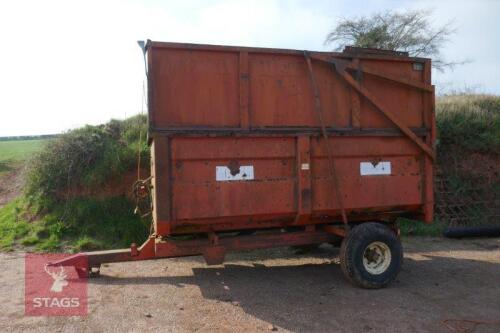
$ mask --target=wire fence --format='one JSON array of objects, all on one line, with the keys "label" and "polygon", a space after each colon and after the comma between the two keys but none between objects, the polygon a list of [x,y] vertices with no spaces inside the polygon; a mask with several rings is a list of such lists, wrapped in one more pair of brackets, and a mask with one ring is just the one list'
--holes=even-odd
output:
[{"label": "wire fence", "polygon": [[436,219],[447,226],[475,226],[500,225],[500,178],[497,174],[494,179],[478,176],[464,175],[460,173],[461,169],[446,168],[448,169],[439,168],[435,178],[435,215]]}]

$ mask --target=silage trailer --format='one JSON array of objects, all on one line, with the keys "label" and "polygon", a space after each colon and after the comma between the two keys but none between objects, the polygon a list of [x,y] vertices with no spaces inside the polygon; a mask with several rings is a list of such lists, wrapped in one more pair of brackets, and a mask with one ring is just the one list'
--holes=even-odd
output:
[{"label": "silage trailer", "polygon": [[433,216],[433,170],[435,137],[434,88],[431,84],[431,59],[410,57],[404,52],[348,47],[342,52],[318,52],[295,50],[157,42],[147,41],[143,48],[147,64],[149,142],[151,147],[151,176],[147,182],[140,182],[142,191],[150,192],[154,230],[143,245],[117,250],[80,253],[54,264],[75,265],[84,274],[97,271],[102,263],[202,255],[208,264],[221,264],[227,251],[326,243],[341,244],[340,255],[341,267],[348,280],[362,287],[377,288],[387,285],[399,272],[403,255],[397,223],[399,216],[431,223]]}]

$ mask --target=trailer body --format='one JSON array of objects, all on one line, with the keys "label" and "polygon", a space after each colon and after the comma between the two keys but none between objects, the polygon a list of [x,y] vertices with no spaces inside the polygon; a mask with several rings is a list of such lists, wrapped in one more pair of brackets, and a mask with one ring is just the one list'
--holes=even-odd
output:
[{"label": "trailer body", "polygon": [[341,242],[341,266],[348,279],[363,287],[372,288],[382,287],[394,279],[400,269],[402,253],[396,219],[403,216],[431,223],[433,216],[433,169],[435,137],[434,88],[431,84],[431,59],[409,57],[407,53],[347,47],[342,53],[154,42],[148,41],[144,50],[147,61],[149,142],[151,146],[151,191],[154,231],[142,247],[132,244],[130,249],[83,253],[55,264],[76,265],[84,256],[89,265],[85,273],[105,262],[140,260],[197,255],[203,255],[209,264],[221,264],[227,251],[282,246]]},{"label": "trailer body", "polygon": [[[430,60],[412,58],[396,53],[376,53],[351,49],[343,53],[326,53],[280,50],[163,43],[153,42],[148,49],[149,87],[149,124],[152,147],[152,163],[155,231],[160,235],[316,224],[340,220],[342,205],[351,221],[390,219],[404,214],[431,222],[433,202],[432,158],[335,69],[333,61],[337,60],[348,66],[343,71],[370,94],[423,144],[430,148],[434,140],[433,119],[433,93],[430,84]],[[328,148],[321,136],[321,125],[326,126],[331,154],[335,164],[340,202],[329,169]],[[323,121],[322,125],[315,109],[315,96],[306,57],[312,60],[312,75],[316,82]]]}]

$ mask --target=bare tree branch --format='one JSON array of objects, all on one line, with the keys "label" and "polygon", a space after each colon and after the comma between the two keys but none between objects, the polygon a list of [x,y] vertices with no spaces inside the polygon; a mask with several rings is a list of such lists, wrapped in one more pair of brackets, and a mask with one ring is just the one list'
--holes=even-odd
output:
[{"label": "bare tree branch", "polygon": [[347,45],[403,51],[409,52],[410,56],[427,57],[433,58],[433,67],[441,71],[454,68],[455,66],[470,62],[470,60],[464,61],[446,61],[442,59],[441,50],[443,46],[456,31],[453,26],[453,21],[448,22],[442,26],[436,28],[429,22],[433,11],[426,9],[419,10],[409,10],[405,12],[388,11],[374,14],[368,17],[364,16],[353,18],[341,18],[333,30],[328,33],[325,40],[325,45],[332,45],[335,50],[341,50]]}]

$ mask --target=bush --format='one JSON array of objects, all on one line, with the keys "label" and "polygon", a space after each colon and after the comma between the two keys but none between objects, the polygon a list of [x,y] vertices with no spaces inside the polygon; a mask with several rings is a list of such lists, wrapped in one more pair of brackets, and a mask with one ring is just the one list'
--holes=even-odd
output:
[{"label": "bush", "polygon": [[500,153],[500,97],[487,95],[457,95],[453,96],[446,96],[439,98],[436,107],[436,120],[439,137],[438,149],[442,152],[455,148],[476,152],[498,154]]},{"label": "bush", "polygon": [[[67,198],[66,194],[80,187],[96,188],[111,178],[116,178],[135,167],[137,162],[138,149],[140,149],[144,163],[149,163],[149,151],[146,141],[146,116],[140,115],[122,121],[112,120],[105,125],[93,126],[88,125],[82,128],[72,130],[52,140],[47,141],[43,149],[30,160],[26,180],[25,193],[31,202],[46,208]],[[143,140],[138,142],[141,135]]]},{"label": "bush", "polygon": [[[112,187],[120,177],[136,168],[138,154],[140,150],[143,168],[149,164],[149,148],[147,144],[147,118],[142,114],[122,121],[112,120],[106,124],[98,126],[87,126],[73,130],[45,142],[44,147],[29,160],[26,174],[25,195],[0,209],[0,250],[8,250],[20,244],[44,251],[76,251],[128,247],[133,242],[140,243],[147,238],[151,218],[143,220],[133,213],[133,204],[121,191],[111,192],[101,191],[106,185]],[[98,199],[93,193],[104,193]]]},{"label": "bush", "polygon": [[436,110],[436,120],[439,140],[438,147],[438,160],[435,187],[436,209],[435,217],[445,226],[457,226],[498,225],[498,207],[499,189],[498,161],[500,157],[500,96],[459,94],[460,95],[446,96],[437,99]]}]

